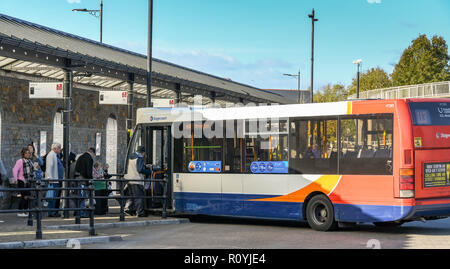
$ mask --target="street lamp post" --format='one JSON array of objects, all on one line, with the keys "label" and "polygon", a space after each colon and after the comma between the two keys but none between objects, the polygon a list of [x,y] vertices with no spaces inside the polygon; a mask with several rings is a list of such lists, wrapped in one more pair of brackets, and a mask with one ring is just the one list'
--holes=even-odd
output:
[{"label": "street lamp post", "polygon": [[356,98],[359,99],[359,95],[360,81],[360,65],[362,61],[362,59],[357,59],[359,60],[352,61],[354,62],[352,63],[357,65],[357,85],[356,94]]},{"label": "street lamp post", "polygon": [[89,10],[85,8],[86,9],[74,9],[71,11],[78,12],[86,12],[92,15],[97,18],[100,18],[100,43],[102,43],[103,22],[103,0],[101,0],[100,7],[100,9],[98,10]]},{"label": "street lamp post", "polygon": [[153,10],[153,0],[149,0],[148,3],[148,9],[149,7],[148,14],[148,38],[147,59],[147,107],[152,107],[151,95],[152,79],[152,38]]},{"label": "street lamp post", "polygon": [[311,103],[314,103],[314,95],[313,97],[314,89],[313,90],[314,82],[314,26],[316,21],[317,23],[318,19],[315,18],[315,12],[313,8],[312,12],[313,13],[307,16],[312,19],[312,41],[311,60],[311,90],[310,88],[311,94]]},{"label": "street lamp post", "polygon": [[299,69],[298,75],[292,74],[283,74],[283,75],[292,77],[296,77],[298,80],[298,102],[300,105],[301,101],[301,97],[300,82],[300,71]]}]

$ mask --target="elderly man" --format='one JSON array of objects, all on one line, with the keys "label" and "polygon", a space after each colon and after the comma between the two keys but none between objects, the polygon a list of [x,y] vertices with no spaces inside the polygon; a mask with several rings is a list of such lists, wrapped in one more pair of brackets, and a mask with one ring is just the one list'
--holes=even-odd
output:
[{"label": "elderly man", "polygon": [[[61,179],[59,171],[62,166],[61,160],[58,156],[61,152],[61,148],[62,148],[60,143],[53,143],[50,151],[47,155],[46,160],[46,166],[45,179],[49,179],[48,188],[59,188],[60,186],[58,179]],[[52,198],[59,197],[59,191],[53,190],[49,190],[46,195],[46,198]],[[48,208],[52,209],[56,209],[56,199],[49,199],[48,204]],[[48,214],[49,217],[60,217],[59,213],[56,211],[50,211]]]}]

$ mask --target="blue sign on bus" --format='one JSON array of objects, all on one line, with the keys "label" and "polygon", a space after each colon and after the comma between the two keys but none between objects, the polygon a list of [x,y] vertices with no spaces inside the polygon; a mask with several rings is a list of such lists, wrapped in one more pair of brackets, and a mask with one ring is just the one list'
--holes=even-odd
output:
[{"label": "blue sign on bus", "polygon": [[221,161],[192,161],[191,163],[190,161],[188,168],[189,172],[194,173],[221,173],[221,169],[222,165]]},{"label": "blue sign on bus", "polygon": [[252,173],[257,174],[288,174],[289,170],[288,161],[268,161],[264,162],[253,162],[250,167]]}]

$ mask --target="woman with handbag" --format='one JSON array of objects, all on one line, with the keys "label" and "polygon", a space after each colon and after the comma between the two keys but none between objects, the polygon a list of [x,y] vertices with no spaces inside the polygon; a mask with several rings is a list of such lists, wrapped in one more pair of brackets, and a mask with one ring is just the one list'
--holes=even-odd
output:
[{"label": "woman with handbag", "polygon": [[[30,181],[34,179],[34,170],[33,163],[31,160],[32,156],[28,148],[23,148],[21,151],[21,158],[17,160],[17,161],[13,169],[13,176],[15,181],[19,188],[30,188]],[[20,196],[21,195],[19,203],[19,210],[27,210],[29,207],[29,200],[31,195],[30,191],[25,190],[20,192]],[[20,217],[28,217],[28,212],[18,213],[17,216]]]}]

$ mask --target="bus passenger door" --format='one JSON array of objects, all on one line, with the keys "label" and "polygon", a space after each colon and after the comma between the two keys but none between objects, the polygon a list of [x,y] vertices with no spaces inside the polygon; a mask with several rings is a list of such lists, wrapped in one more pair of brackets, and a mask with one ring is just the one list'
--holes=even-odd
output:
[{"label": "bus passenger door", "polygon": [[156,197],[147,201],[147,208],[152,209],[162,208],[163,202],[162,198],[156,198],[164,196],[164,189],[167,188],[167,194],[168,198],[167,203],[167,208],[171,207],[172,180],[171,179],[172,174],[171,165],[171,148],[172,142],[170,126],[150,126],[146,128],[145,134],[146,140],[147,158],[146,163],[152,164],[153,175],[153,179],[165,180],[168,184],[161,182],[152,182],[146,184],[146,194],[151,197]]}]

